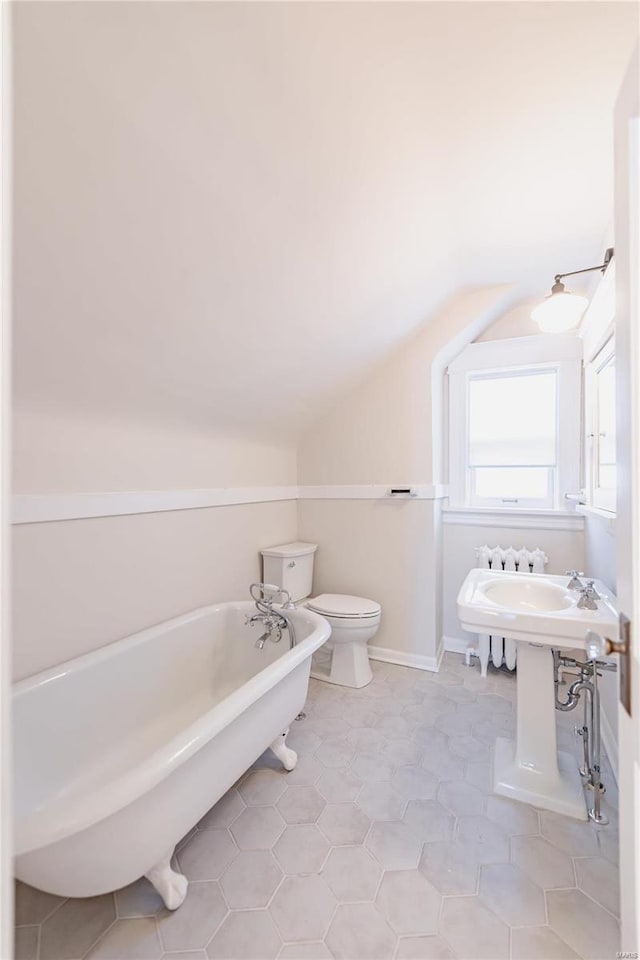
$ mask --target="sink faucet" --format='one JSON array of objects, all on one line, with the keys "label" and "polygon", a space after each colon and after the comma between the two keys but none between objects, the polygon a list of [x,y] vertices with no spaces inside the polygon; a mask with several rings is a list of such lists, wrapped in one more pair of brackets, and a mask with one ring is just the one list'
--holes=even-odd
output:
[{"label": "sink faucet", "polygon": [[588,580],[585,585],[581,585],[580,597],[576,606],[581,609],[597,610],[598,608],[597,602],[600,597],[595,588],[593,580]]},{"label": "sink faucet", "polygon": [[583,573],[575,569],[566,571],[566,575],[571,578],[566,588],[570,590],[582,591],[585,588],[582,582],[579,578],[585,575]]}]

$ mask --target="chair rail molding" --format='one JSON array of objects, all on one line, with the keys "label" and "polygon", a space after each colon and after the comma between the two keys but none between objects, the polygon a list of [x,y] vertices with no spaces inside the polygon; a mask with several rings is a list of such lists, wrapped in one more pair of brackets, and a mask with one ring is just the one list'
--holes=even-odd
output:
[{"label": "chair rail molding", "polygon": [[239,487],[158,491],[141,491],[88,493],[13,495],[12,524],[23,524],[48,522],[204,508],[297,499],[298,486],[266,486],[262,487]]},{"label": "chair rail molding", "polygon": [[[27,524],[218,507],[303,499],[324,500],[443,500],[448,494],[447,486],[440,484],[408,484],[295,486],[230,487],[203,489],[184,489],[160,491],[121,491],[35,494],[17,494],[13,496],[11,523],[16,524]],[[411,493],[390,495],[390,489],[399,487],[411,489]]]},{"label": "chair rail molding", "polygon": [[[448,486],[444,484],[416,484],[407,482],[397,483],[384,484],[310,485],[303,485],[299,487],[299,499],[333,499],[348,500],[352,499],[365,500],[389,499],[394,500],[439,500],[448,497]],[[411,492],[404,493],[400,492],[390,493],[396,491],[406,490]]]}]

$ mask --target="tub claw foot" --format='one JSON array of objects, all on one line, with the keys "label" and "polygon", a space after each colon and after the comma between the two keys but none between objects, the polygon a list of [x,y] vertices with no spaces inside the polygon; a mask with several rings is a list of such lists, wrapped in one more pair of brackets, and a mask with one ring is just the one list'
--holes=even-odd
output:
[{"label": "tub claw foot", "polygon": [[171,852],[148,871],[145,875],[162,898],[166,908],[170,910],[176,910],[184,901],[187,893],[188,883],[187,878],[173,869],[171,865],[171,859],[173,852]]},{"label": "tub claw foot", "polygon": [[297,763],[297,753],[286,745],[286,737],[289,731],[289,727],[269,746],[276,757],[283,765],[287,771],[292,771],[295,767]]}]

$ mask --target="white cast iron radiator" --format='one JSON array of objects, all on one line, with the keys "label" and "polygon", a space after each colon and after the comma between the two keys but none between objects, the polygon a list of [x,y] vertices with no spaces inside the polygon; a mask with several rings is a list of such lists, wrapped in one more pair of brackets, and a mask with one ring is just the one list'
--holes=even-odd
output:
[{"label": "white cast iron radiator", "polygon": [[[504,548],[499,546],[491,547],[485,545],[476,549],[477,566],[481,568],[502,569],[508,572],[544,573],[544,569],[548,559],[544,551],[539,548],[532,550],[523,547],[519,551],[512,547]],[[499,636],[479,635],[477,648],[469,647],[466,653],[466,660],[469,665],[471,655],[479,656],[482,676],[486,677],[490,656],[494,667],[499,668],[503,663],[510,671],[516,668],[516,642]]]}]

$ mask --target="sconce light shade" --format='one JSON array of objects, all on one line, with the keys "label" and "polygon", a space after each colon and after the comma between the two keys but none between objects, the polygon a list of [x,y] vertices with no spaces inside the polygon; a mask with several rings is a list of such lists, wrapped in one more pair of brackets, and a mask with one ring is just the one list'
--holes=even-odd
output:
[{"label": "sconce light shade", "polygon": [[589,302],[587,298],[567,291],[562,282],[556,281],[553,286],[551,294],[541,303],[533,309],[531,316],[543,332],[552,333],[566,332],[577,327]]}]

